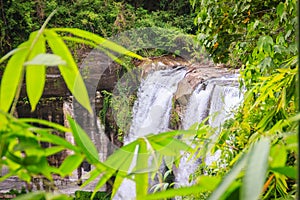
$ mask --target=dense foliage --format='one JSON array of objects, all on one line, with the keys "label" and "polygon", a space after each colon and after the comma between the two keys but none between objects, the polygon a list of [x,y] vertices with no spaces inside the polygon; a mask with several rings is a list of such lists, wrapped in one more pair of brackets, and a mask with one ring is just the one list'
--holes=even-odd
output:
[{"label": "dense foliage", "polygon": [[41,0],[24,1],[20,0],[0,1],[0,9],[1,13],[0,22],[0,33],[1,31],[0,42],[1,47],[0,55],[3,55],[14,48],[19,44],[27,39],[30,33],[38,29],[42,24],[46,18],[54,9],[58,9],[57,13],[49,23],[48,27],[66,27],[79,28],[105,37],[109,37],[117,33],[134,28],[155,26],[160,27],[180,30],[186,33],[195,33],[195,28],[193,25],[193,20],[194,14],[191,14],[191,10],[188,1],[172,1],[168,0],[162,1],[157,5],[152,3],[148,5],[142,1],[138,1],[88,0],[73,1]]},{"label": "dense foliage", "polygon": [[197,13],[196,22],[199,28],[198,33],[198,39],[206,48],[215,62],[224,62],[233,66],[241,67],[241,83],[246,91],[243,104],[234,119],[227,121],[215,148],[223,151],[223,160],[210,170],[215,174],[224,175],[233,165],[242,152],[246,152],[252,144],[266,137],[271,139],[271,143],[267,174],[261,194],[263,198],[270,199],[282,197],[287,198],[294,194],[296,174],[295,162],[297,149],[290,144],[296,141],[297,124],[290,118],[296,114],[296,88],[300,86],[296,84],[298,53],[296,41],[297,10],[295,0],[279,1],[220,1],[216,2],[211,0],[199,1],[192,1]]},{"label": "dense foliage", "polygon": [[[96,149],[82,129],[71,118],[67,119],[72,127],[68,129],[52,123],[33,119],[16,119],[11,116],[15,108],[25,70],[28,96],[32,109],[36,107],[44,86],[35,82],[39,76],[45,77],[45,66],[58,65],[65,81],[73,95],[87,110],[92,111],[87,99],[85,87],[75,62],[63,40],[82,42],[93,47],[99,45],[103,48],[141,59],[141,57],[99,36],[79,29],[61,28],[42,28],[34,33],[29,27],[36,29],[46,13],[58,5],[57,1],[31,1],[18,4],[16,0],[1,4],[2,11],[6,10],[1,26],[2,37],[0,42],[9,48],[15,45],[10,38],[15,37],[17,44],[30,34],[29,40],[23,43],[16,49],[2,58],[1,62],[9,58],[1,83],[0,98],[1,120],[0,131],[0,168],[5,165],[11,170],[8,175],[0,178],[1,181],[14,174],[29,182],[33,177],[41,174],[51,180],[51,174],[68,175],[85,159],[95,166],[86,184],[100,176],[94,193],[111,178],[114,177],[113,196],[124,179],[129,178],[136,183],[136,199],[159,199],[177,196],[184,196],[188,199],[280,199],[295,198],[296,176],[297,138],[296,109],[296,74],[298,69],[297,58],[298,51],[295,42],[296,0],[276,1],[230,1],[196,0],[190,1],[195,9],[198,32],[198,39],[206,48],[215,62],[222,62],[241,67],[241,88],[245,89],[244,101],[233,119],[226,121],[219,137],[214,140],[210,137],[216,131],[204,123],[193,125],[189,131],[173,131],[139,138],[116,151],[103,163],[98,160]],[[163,4],[148,5],[142,1],[127,1],[133,5],[110,1],[87,1],[77,1],[73,4],[68,1],[62,1],[62,6],[50,27],[64,25],[87,29],[104,36],[109,36],[114,33],[138,25],[144,24],[151,26],[162,22],[163,17],[174,17]],[[164,182],[165,176],[158,170],[164,159],[169,168],[178,163],[178,155],[183,151],[194,153],[203,158],[206,154],[219,149],[223,156],[211,166],[199,165],[199,173],[194,174],[195,185],[176,189],[168,189]],[[47,157],[64,149],[70,149],[75,153],[68,156],[58,169],[47,164]],[[39,128],[29,123],[38,123],[63,132],[72,132],[78,145],[73,145],[62,139],[52,135],[49,129]],[[20,18],[21,26],[2,26],[16,11],[18,6],[24,6]],[[160,182],[156,193],[148,194],[149,171],[157,175]],[[192,148],[178,139],[179,135],[193,136],[196,147]],[[30,194],[32,199],[53,199],[57,198],[47,194],[38,192]],[[41,140],[58,145],[43,151],[40,145]],[[36,20],[32,20],[32,8],[36,4],[41,11]],[[186,9],[183,2],[176,4],[172,1],[164,0],[177,9]],[[72,18],[71,10],[80,8],[91,7],[75,12],[76,18]],[[140,17],[150,15],[149,11],[137,8],[139,5],[151,10],[151,17]],[[170,26],[180,26],[178,16]],[[102,6],[106,8],[104,13],[93,10]],[[150,167],[147,163],[151,156],[155,161]],[[53,54],[46,53],[46,49],[52,50]],[[192,31],[185,24],[186,32]],[[110,45],[102,46],[104,40]],[[59,198],[69,198],[63,195]]]}]

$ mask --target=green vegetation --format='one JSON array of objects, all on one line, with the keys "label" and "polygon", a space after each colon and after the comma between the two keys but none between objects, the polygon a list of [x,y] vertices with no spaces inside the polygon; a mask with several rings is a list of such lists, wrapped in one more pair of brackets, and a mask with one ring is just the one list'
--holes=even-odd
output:
[{"label": "green vegetation", "polygon": [[[81,29],[69,28],[55,28],[61,25],[82,28],[86,27],[103,36],[107,36],[134,26],[155,25],[163,20],[151,20],[156,18],[160,19],[174,17],[174,23],[169,26],[177,26],[193,33],[193,28],[189,29],[189,24],[179,25],[181,15],[175,18],[176,13],[168,12],[167,6],[154,4],[152,7],[141,1],[127,2],[143,6],[151,11],[137,8],[132,15],[133,5],[110,1],[92,1],[77,1],[73,4],[64,1],[48,28],[49,17],[39,31],[35,31],[44,17],[57,6],[56,1],[32,1],[19,3],[15,0],[0,5],[7,10],[0,26],[3,34],[0,39],[5,51],[21,43],[17,48],[1,58],[0,63],[8,60],[1,82],[0,97],[0,169],[5,166],[10,173],[0,178],[1,182],[14,174],[24,181],[30,182],[32,178],[42,175],[51,181],[53,173],[64,177],[70,174],[85,159],[95,167],[90,178],[82,185],[86,185],[101,175],[91,198],[95,197],[97,191],[111,178],[115,179],[112,192],[113,197],[125,177],[136,182],[136,199],[164,199],[182,195],[187,199],[294,199],[296,194],[297,133],[297,122],[300,118],[297,114],[296,91],[300,84],[295,80],[298,68],[297,57],[298,51],[295,40],[296,8],[296,0],[276,1],[231,1],[195,0],[191,1],[196,14],[187,13],[191,17],[195,15],[198,28],[197,38],[210,54],[214,61],[241,68],[241,83],[246,89],[244,101],[233,119],[228,120],[223,127],[219,137],[214,140],[210,137],[215,131],[204,122],[194,125],[187,131],[173,131],[139,138],[116,151],[103,163],[98,160],[98,151],[86,134],[74,120],[69,117],[70,129],[47,121],[35,119],[18,119],[13,117],[23,80],[25,78],[29,103],[34,111],[44,89],[45,67],[57,65],[69,89],[77,100],[89,111],[91,110],[85,86],[73,57],[64,41],[80,43],[109,52],[111,51],[138,59],[142,57],[98,35]],[[221,149],[222,155],[218,162],[210,166],[200,165],[198,172],[193,175],[196,185],[180,188],[166,188],[165,178],[158,170],[164,159],[168,168],[172,169],[173,164],[178,165],[180,152],[185,151],[195,155],[199,158],[204,158],[206,154]],[[67,149],[71,150],[75,153],[68,156],[59,168],[48,165],[47,157]],[[54,196],[45,192],[27,193],[27,199],[70,199],[65,195]],[[71,144],[63,139],[50,133],[54,130],[73,133],[76,145]],[[156,174],[161,184],[156,187],[156,193],[148,194],[148,179]],[[179,135],[194,138],[195,149],[178,139]],[[20,14],[21,21],[15,21],[15,26],[4,26],[16,13]],[[179,10],[185,8],[182,0],[177,5],[172,1],[164,0]],[[31,16],[32,8],[37,3],[40,12],[36,18]],[[41,142],[48,142],[56,145],[46,149],[41,148]],[[105,12],[90,11],[85,7],[98,8],[106,7]],[[149,157],[153,158],[152,166],[148,166]],[[73,8],[76,13],[76,18],[72,17]],[[37,124],[47,127],[41,129]],[[115,61],[117,56],[110,55]],[[23,8],[19,13],[18,6]]]},{"label": "green vegetation", "polygon": [[[199,28],[198,39],[206,48],[216,62],[225,62],[233,66],[236,65],[241,67],[241,82],[247,90],[245,94],[244,101],[234,119],[230,120],[226,123],[213,150],[222,149],[222,161],[212,168],[213,174],[222,177],[229,172],[227,177],[235,171],[237,166],[244,160],[244,155],[251,155],[251,151],[255,151],[257,145],[263,145],[259,153],[270,151],[267,157],[259,163],[259,159],[254,161],[255,165],[248,161],[244,178],[237,174],[237,179],[231,185],[227,185],[229,191],[226,198],[230,199],[230,195],[238,195],[243,199],[256,199],[260,197],[264,199],[285,198],[294,198],[295,193],[296,167],[296,157],[297,153],[296,142],[297,123],[292,118],[296,113],[296,88],[300,86],[296,84],[296,79],[298,67],[297,60],[298,51],[295,40],[297,19],[296,10],[296,0],[278,1],[257,1],[253,2],[243,1],[238,2],[234,1],[198,1],[194,0],[193,4],[198,14],[196,19]],[[247,187],[257,187],[260,183],[260,188],[254,193],[247,194]],[[217,190],[225,184],[225,179]],[[263,173],[255,180],[254,176]],[[212,195],[217,194],[216,190]],[[256,171],[251,173],[251,169]]]},{"label": "green vegetation", "polygon": [[[90,199],[90,198],[92,194],[92,192],[82,191],[77,191],[75,192],[75,196],[74,200],[83,200]],[[104,192],[97,192],[94,197],[94,200],[109,200],[110,198],[111,197]]]},{"label": "green vegetation", "polygon": [[153,4],[147,5],[143,2],[130,1],[96,0],[82,0],[78,1],[36,0],[28,1],[16,0],[0,1],[1,16],[0,19],[0,32],[1,30],[0,43],[1,47],[0,56],[13,49],[26,40],[30,34],[41,26],[46,18],[56,8],[57,12],[47,27],[68,27],[77,28],[91,32],[107,38],[129,29],[143,27],[151,27],[155,26],[163,28],[180,30],[186,33],[195,33],[196,28],[193,24],[194,14],[191,14],[191,9],[188,1],[179,1],[179,2],[167,0],[162,1],[157,5]]}]

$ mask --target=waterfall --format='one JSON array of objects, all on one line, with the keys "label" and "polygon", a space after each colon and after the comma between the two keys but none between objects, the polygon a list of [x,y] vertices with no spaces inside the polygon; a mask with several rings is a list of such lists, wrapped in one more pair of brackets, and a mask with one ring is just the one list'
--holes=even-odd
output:
[{"label": "waterfall", "polygon": [[[223,78],[213,79],[209,80],[204,83],[200,84],[194,91],[189,100],[182,122],[183,128],[187,129],[196,122],[200,122],[209,116],[208,124],[216,128],[221,128],[222,123],[227,119],[233,116],[234,112],[242,100],[242,96],[240,91],[238,87],[237,77],[221,77]],[[176,181],[179,186],[187,186],[193,184],[189,179],[190,174],[194,173],[201,161],[192,158],[189,160],[190,155],[186,154],[182,156],[178,169],[177,168]],[[213,155],[208,155],[205,161],[206,164],[209,165],[218,159],[220,155],[220,151],[218,151]]]},{"label": "waterfall", "polygon": [[174,69],[157,71],[151,74],[142,82],[137,95],[138,99],[135,103],[133,109],[133,118],[132,123],[129,135],[125,138],[125,143],[129,143],[139,137],[144,136],[150,133],[156,134],[160,132],[167,131],[169,122],[170,113],[172,106],[172,101],[173,95],[177,89],[178,82],[182,79],[185,74],[185,70],[181,68],[176,68]]},{"label": "waterfall", "polygon": [[[156,134],[168,130],[169,121],[173,95],[176,92],[178,83],[184,76],[186,72],[182,67],[176,67],[178,68],[156,71],[148,75],[146,79],[142,81],[137,94],[138,99],[135,102],[133,109],[133,117],[132,122],[129,133],[124,139],[124,143],[125,145],[138,138],[146,135],[152,133]],[[135,199],[135,183],[128,179],[124,179],[124,180],[116,194],[114,198],[116,200],[131,199]]]}]

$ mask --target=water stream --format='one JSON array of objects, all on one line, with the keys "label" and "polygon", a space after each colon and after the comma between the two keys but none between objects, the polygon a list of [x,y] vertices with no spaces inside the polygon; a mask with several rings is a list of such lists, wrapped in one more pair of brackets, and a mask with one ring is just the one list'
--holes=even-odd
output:
[{"label": "water stream", "polygon": [[[133,109],[133,118],[129,134],[124,140],[125,145],[139,137],[152,133],[156,134],[168,130],[169,121],[170,117],[170,113],[172,106],[172,102],[173,94],[176,92],[178,83],[184,76],[186,72],[181,66],[176,68],[167,70],[160,70],[148,75],[147,77],[141,84],[137,94],[138,98],[135,103]],[[116,200],[135,199],[135,183],[129,179],[125,179],[121,185],[117,193],[114,198]]]},{"label": "water stream", "polygon": [[[221,77],[223,78],[213,79],[209,80],[204,83],[200,84],[194,91],[190,98],[183,118],[182,123],[184,129],[189,129],[191,125],[195,124],[196,122],[200,122],[209,116],[208,124],[213,127],[219,129],[225,120],[233,116],[236,109],[242,100],[242,96],[240,91],[238,87],[237,77]],[[181,160],[177,171],[176,178],[177,187],[183,186],[187,186],[193,184],[193,181],[189,180],[190,174],[194,173],[200,163],[201,160],[189,159],[190,155],[186,154],[181,158]],[[207,155],[205,162],[208,166],[209,165],[218,159],[220,155],[219,150],[213,155]],[[215,136],[217,137],[218,129]]]}]

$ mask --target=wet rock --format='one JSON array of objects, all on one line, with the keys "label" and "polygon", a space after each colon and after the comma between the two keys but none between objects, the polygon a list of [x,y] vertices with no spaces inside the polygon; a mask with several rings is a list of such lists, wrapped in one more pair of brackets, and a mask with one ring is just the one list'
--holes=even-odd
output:
[{"label": "wet rock", "polygon": [[236,73],[237,70],[232,70],[227,68],[221,67],[219,67],[215,65],[211,62],[205,62],[203,63],[196,63],[192,64],[187,67],[187,72],[184,78],[179,82],[178,87],[178,88],[175,94],[175,98],[181,106],[186,106],[187,103],[190,96],[198,84],[210,79],[220,77],[231,74]]}]

